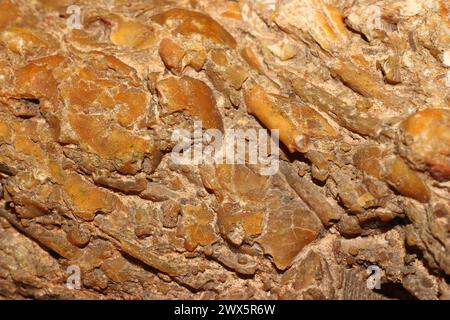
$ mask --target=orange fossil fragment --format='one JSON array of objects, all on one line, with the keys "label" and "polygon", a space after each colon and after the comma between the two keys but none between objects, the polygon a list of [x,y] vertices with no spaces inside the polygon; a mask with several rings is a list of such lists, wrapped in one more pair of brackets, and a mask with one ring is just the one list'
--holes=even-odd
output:
[{"label": "orange fossil fragment", "polygon": [[283,161],[280,165],[280,170],[288,183],[304,202],[310,207],[325,226],[329,225],[334,221],[339,221],[345,212],[335,201],[331,201],[324,195],[319,187],[304,177],[300,177],[297,172],[286,164]]},{"label": "orange fossil fragment", "polygon": [[233,230],[236,226],[241,225],[245,234],[245,237],[254,237],[259,236],[262,232],[264,215],[262,211],[248,211],[230,212],[225,206],[224,210],[219,211],[218,220],[218,224],[221,229],[222,234],[227,235]]},{"label": "orange fossil fragment", "polygon": [[55,40],[49,35],[43,32],[39,33],[35,31],[28,29],[16,27],[10,27],[2,32],[0,35],[0,43],[4,44],[12,51],[18,53],[32,53],[41,49],[44,50],[57,47]]},{"label": "orange fossil fragment", "polygon": [[59,65],[63,60],[63,58],[59,56],[54,56],[43,59],[39,59],[32,62],[17,70],[15,74],[16,76],[16,89],[21,95],[38,98],[45,98],[56,104],[58,94],[58,83],[54,76],[53,77],[52,69]]},{"label": "orange fossil fragment", "polygon": [[78,46],[81,46],[85,48],[89,48],[88,47],[97,49],[101,44],[101,43],[98,38],[91,34],[83,30],[73,29],[68,36],[68,41]]},{"label": "orange fossil fragment", "polygon": [[0,118],[0,143],[1,143],[5,142],[10,143],[11,136],[12,134],[11,129],[6,121],[6,119]]},{"label": "orange fossil fragment", "polygon": [[247,69],[242,66],[239,62],[232,62],[232,57],[228,56],[226,51],[221,49],[215,49],[209,51],[209,59],[205,66],[206,74],[211,81],[215,88],[229,98],[230,101],[233,105],[238,106],[241,100],[241,95],[239,91],[247,78]]},{"label": "orange fossil fragment", "polygon": [[387,105],[393,108],[400,108],[402,105],[402,101],[394,95],[387,92],[381,82],[376,80],[370,73],[354,64],[350,62],[345,62],[342,60],[337,60],[331,67],[331,69],[338,77],[346,85],[356,92],[366,97],[371,98],[379,99]]},{"label": "orange fossil fragment", "polygon": [[410,160],[419,164],[424,164],[428,170],[435,178],[443,180],[450,179],[450,110],[446,109],[425,109],[425,110],[417,112],[408,117],[402,124],[402,128],[405,142],[409,153],[407,155]]},{"label": "orange fossil fragment", "polygon": [[37,143],[33,142],[30,138],[24,135],[17,135],[14,142],[15,149],[19,152],[31,156],[38,161],[42,161],[46,159],[45,153],[44,152]]},{"label": "orange fossil fragment", "polygon": [[155,40],[153,31],[150,27],[143,24],[139,22],[133,21],[125,21],[121,19],[116,19],[117,25],[115,29],[111,34],[111,41],[115,44],[119,46],[129,47],[137,49],[146,49],[150,47],[154,44]]},{"label": "orange fossil fragment", "polygon": [[72,226],[67,233],[67,240],[72,244],[75,246],[82,248],[86,246],[90,239],[90,236],[88,232],[78,226]]},{"label": "orange fossil fragment", "polygon": [[175,26],[175,32],[184,35],[198,34],[213,41],[227,46],[234,49],[237,44],[235,39],[218,23],[208,15],[201,13],[184,9],[175,8],[152,17],[154,21],[160,24],[173,25]]},{"label": "orange fossil fragment", "polygon": [[353,161],[355,166],[369,175],[381,180],[382,174],[382,168],[381,164],[382,154],[382,150],[378,146],[374,145],[367,145],[369,146],[364,146],[358,149],[355,153],[353,157]]},{"label": "orange fossil fragment", "polygon": [[82,254],[77,247],[73,246],[66,238],[65,234],[63,232],[53,231],[48,230],[43,226],[35,223],[21,230],[32,238],[36,239],[41,244],[55,252],[62,257],[69,259],[76,259]]},{"label": "orange fossil fragment", "polygon": [[244,99],[248,109],[249,113],[254,114],[257,119],[261,121],[264,125],[270,129],[279,129],[279,139],[286,145],[290,152],[299,151],[304,152],[302,146],[298,144],[298,139],[303,140],[303,134],[280,108],[276,106],[276,105],[269,95],[265,92],[263,88],[256,84],[244,90]]},{"label": "orange fossil fragment", "polygon": [[403,195],[409,197],[413,198],[421,202],[428,202],[430,198],[430,192],[427,186],[423,181],[418,172],[411,169],[407,165],[404,160],[397,156],[393,160],[392,162],[387,164],[387,172],[386,179],[390,185],[391,185],[399,192]]},{"label": "orange fossil fragment", "polygon": [[200,118],[205,128],[214,128],[223,130],[223,125],[221,116],[215,105],[215,100],[212,91],[204,82],[187,76],[184,76],[180,78],[170,77],[162,80],[157,83],[157,89],[161,98],[161,102],[166,109],[171,113],[184,110],[196,117]]},{"label": "orange fossil fragment", "polygon": [[309,243],[316,239],[322,227],[319,219],[304,205],[298,206],[283,206],[273,211],[269,215],[266,228],[267,231],[258,241],[264,249],[265,254],[269,254],[273,257],[275,265],[281,270],[288,268],[292,263],[300,251]]},{"label": "orange fossil fragment", "polygon": [[[46,206],[24,192],[13,195],[13,198],[16,205],[16,211],[20,216],[22,218],[34,218],[46,215],[50,213]],[[42,193],[39,195],[45,198],[46,194],[40,190]]]},{"label": "orange fossil fragment", "polygon": [[63,96],[67,95],[69,101],[72,106],[78,106],[83,109],[87,109],[91,107],[98,97],[102,91],[100,87],[93,83],[89,83],[81,79],[76,79],[70,85],[67,89],[65,87],[62,91]]},{"label": "orange fossil fragment", "polygon": [[326,4],[321,0],[298,0],[294,1],[288,1],[282,4],[279,9],[282,14],[277,15],[275,22],[284,30],[297,37],[301,33],[313,38],[324,50],[331,50],[346,43],[348,36],[348,32],[344,25],[342,15],[337,8]]},{"label": "orange fossil fragment", "polygon": [[230,19],[240,20],[242,19],[241,12],[240,4],[236,2],[229,2],[228,5],[227,10],[221,14],[223,17],[232,18]]},{"label": "orange fossil fragment", "polygon": [[224,50],[219,49],[215,49],[210,51],[211,60],[216,64],[220,66],[227,66],[228,64],[228,59]]},{"label": "orange fossil fragment", "polygon": [[69,0],[39,0],[36,2],[39,2],[44,8],[54,10],[64,10],[73,3]]},{"label": "orange fossil fragment", "polygon": [[261,245],[265,253],[271,255],[277,268],[283,270],[290,266],[301,249],[317,237],[322,227],[320,220],[307,206],[303,201],[284,198],[285,190],[281,191],[275,187],[271,178],[257,174],[245,165],[231,165],[221,164],[212,168],[202,167],[202,178],[205,184],[214,191],[222,206],[219,211],[217,223],[221,232],[233,243],[239,246],[243,241],[253,238]]},{"label": "orange fossil fragment", "polygon": [[193,48],[186,51],[186,63],[193,68],[198,72],[202,69],[205,63],[207,55],[206,50],[202,47],[198,47],[200,48]]},{"label": "orange fossil fragment", "polygon": [[166,38],[161,41],[159,49],[159,53],[166,67],[173,73],[177,75],[181,74],[186,66],[190,66],[198,72],[202,69],[205,63],[207,55],[206,50],[202,47],[197,47],[183,48],[170,39]]},{"label": "orange fossil fragment", "polygon": [[[202,176],[209,185],[221,202],[221,207],[218,212],[217,223],[221,233],[236,245],[241,245],[243,241],[259,236],[263,230],[264,208],[258,208],[257,202],[261,200],[261,195],[266,192],[268,184],[268,178],[257,174],[244,165],[232,165],[218,164],[212,171],[208,171],[205,167],[202,167]],[[235,201],[247,205],[241,206],[237,206]],[[232,203],[226,202],[231,200]]]},{"label": "orange fossil fragment", "polygon": [[320,138],[327,137],[336,137],[337,133],[336,131],[321,114],[316,111],[312,108],[308,106],[303,105],[301,106],[297,105],[293,105],[292,108],[294,118],[301,128],[301,131],[306,135],[312,137]]},{"label": "orange fossil fragment", "polygon": [[101,269],[109,278],[118,283],[121,283],[127,281],[131,278],[130,267],[130,263],[126,259],[121,256],[116,256],[118,257],[113,257],[106,260],[101,264]]},{"label": "orange fossil fragment", "polygon": [[302,99],[309,103],[318,107],[322,111],[331,117],[338,123],[349,130],[363,135],[376,136],[381,124],[379,119],[372,117],[364,117],[358,114],[354,114],[354,108],[337,97],[331,94],[319,87],[302,78],[297,78],[292,81],[294,92]]},{"label": "orange fossil fragment", "polygon": [[167,68],[176,74],[180,74],[182,70],[183,66],[182,64],[182,60],[185,55],[185,51],[172,40],[166,38],[161,41],[159,49],[159,53],[163,61]]},{"label": "orange fossil fragment", "polygon": [[384,91],[380,88],[380,84],[367,72],[359,68],[355,65],[349,62],[345,62],[341,60],[337,60],[332,67],[332,71],[336,73],[343,82],[347,84],[355,91],[366,97],[383,98],[385,95]]},{"label": "orange fossil fragment", "polygon": [[56,68],[62,64],[66,61],[66,58],[61,55],[57,54],[55,55],[47,56],[45,57],[36,59],[32,61],[31,62],[37,65],[44,65],[49,69],[53,70],[52,69]]},{"label": "orange fossil fragment", "polygon": [[227,192],[229,197],[233,194],[239,198],[246,202],[258,202],[261,198],[261,192],[265,192],[268,186],[268,180],[266,176],[262,176],[257,174],[244,165],[238,165],[218,164],[215,168],[216,175],[218,180],[219,186],[212,186],[213,190],[219,192]]},{"label": "orange fossil fragment", "polygon": [[126,239],[120,239],[121,250],[125,252],[131,256],[141,261],[147,265],[169,275],[176,276],[185,274],[184,266],[181,265],[179,261],[173,261],[173,260],[169,262],[163,259],[158,255],[147,248],[144,248],[133,243]]},{"label": "orange fossil fragment", "polygon": [[262,74],[264,73],[263,68],[257,56],[254,51],[250,48],[246,47],[241,50],[240,54],[243,59],[248,63],[250,67]]},{"label": "orange fossil fragment", "polygon": [[110,93],[111,89],[118,85],[115,81],[105,78],[100,78],[97,70],[91,67],[84,67],[79,69],[75,69],[76,76],[70,82],[62,83],[61,90],[62,97],[66,99],[70,104],[71,108],[80,107],[79,109],[86,111],[94,107],[97,101],[101,109],[112,109],[117,105]]},{"label": "orange fossil fragment", "polygon": [[346,37],[348,33],[348,31],[344,23],[344,18],[341,13],[337,8],[330,5],[325,5],[324,10],[328,16],[331,25],[333,26],[336,31],[336,33],[340,34],[342,37]]},{"label": "orange fossil fragment", "polygon": [[153,146],[151,142],[135,135],[122,128],[116,127],[109,129],[105,123],[104,119],[92,116],[81,114],[70,113],[68,117],[71,127],[79,137],[77,142],[82,148],[95,153],[104,158],[109,159],[119,159],[125,161],[129,161],[138,158],[142,158],[144,154],[153,152]]},{"label": "orange fossil fragment", "polygon": [[271,52],[282,60],[285,61],[290,59],[296,56],[298,49],[290,42],[284,39],[277,42],[267,46],[267,47]]},{"label": "orange fossil fragment", "polygon": [[181,230],[185,237],[185,248],[190,251],[193,251],[199,245],[204,246],[209,245],[218,240],[218,239],[213,227],[214,215],[212,211],[207,208],[203,203],[198,205],[187,205],[182,208],[183,213]]},{"label": "orange fossil fragment", "polygon": [[244,68],[238,65],[232,65],[234,66],[230,66],[225,69],[225,79],[229,81],[231,85],[234,89],[238,90],[240,89],[247,78],[248,77],[246,72]]},{"label": "orange fossil fragment", "polygon": [[401,67],[400,62],[400,58],[397,56],[390,56],[385,60],[380,63],[380,66],[382,71],[384,75],[385,81],[386,82],[390,84],[397,84],[402,82],[401,74],[400,71]]},{"label": "orange fossil fragment", "polygon": [[119,59],[112,55],[104,55],[100,61],[100,62],[104,62],[106,64],[107,68],[110,68],[118,72],[119,74],[129,76],[131,77],[136,71],[134,68],[130,67],[130,66]]},{"label": "orange fossil fragment", "polygon": [[145,93],[136,89],[129,89],[125,90],[122,90],[117,93],[114,98],[116,103],[121,103],[121,107],[117,115],[118,122],[124,127],[127,127],[135,123],[137,119],[143,115],[147,109],[148,102]]},{"label": "orange fossil fragment", "polygon": [[[61,189],[65,191],[72,202],[74,206],[74,214],[83,219],[88,220],[92,220],[97,210],[104,210],[110,208],[114,200],[106,192],[83,179],[78,174],[68,173],[56,161],[52,160],[48,150],[44,149],[43,145],[33,141],[32,137],[37,137],[37,128],[33,128],[31,125],[13,121],[11,128],[14,130],[14,148],[18,153],[27,157],[26,161],[37,169],[43,177],[47,177],[57,183],[50,188],[44,184],[43,188],[39,183],[35,184],[31,180],[22,185],[27,188],[33,188],[33,190],[40,200],[52,196]],[[21,212],[30,215],[41,215],[46,214],[44,207],[38,206],[38,202],[34,203],[33,200],[28,200],[24,199],[20,201],[26,210]],[[39,140],[45,143],[45,135],[39,134]],[[25,196],[23,194],[18,197]]]},{"label": "orange fossil fragment", "polygon": [[19,11],[17,7],[13,2],[9,1],[4,1],[0,3],[0,29],[4,28],[6,26],[10,23],[16,20],[19,16]]},{"label": "orange fossil fragment", "polygon": [[76,208],[74,214],[85,220],[91,220],[94,218],[96,211],[104,210],[110,206],[110,200],[108,197],[106,192],[81,178],[78,174],[70,174],[66,176],[64,188]]}]

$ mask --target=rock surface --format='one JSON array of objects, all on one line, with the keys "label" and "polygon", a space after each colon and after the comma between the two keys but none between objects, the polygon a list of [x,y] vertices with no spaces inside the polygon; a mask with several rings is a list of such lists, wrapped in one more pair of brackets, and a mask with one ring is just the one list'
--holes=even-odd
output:
[{"label": "rock surface", "polygon": [[[132,1],[0,0],[0,299],[450,299],[450,73],[447,59],[450,40],[449,3],[444,0],[362,0],[194,1],[138,0]],[[175,163],[172,156],[178,144],[172,139],[179,130],[192,133],[198,120],[203,122],[199,129],[217,136],[228,130],[279,130],[279,169],[271,175],[261,174],[261,164],[251,163],[248,150],[238,163]],[[368,266],[379,268],[381,289],[368,289]],[[79,287],[69,287],[73,268],[79,271]],[[70,5],[78,5],[80,26],[72,27],[77,11],[67,10]]]}]

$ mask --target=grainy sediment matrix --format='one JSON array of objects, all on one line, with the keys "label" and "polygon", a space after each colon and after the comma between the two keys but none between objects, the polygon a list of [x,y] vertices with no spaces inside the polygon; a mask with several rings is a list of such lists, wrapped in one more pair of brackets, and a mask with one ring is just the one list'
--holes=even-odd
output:
[{"label": "grainy sediment matrix", "polygon": [[[450,37],[449,3],[445,0],[297,0],[232,1],[106,0],[89,1],[53,0],[0,0],[0,298],[175,299],[450,299]],[[278,171],[262,176],[259,163],[218,163],[178,164],[171,161],[174,130],[194,131],[194,122],[201,122],[204,130],[279,130]]]}]

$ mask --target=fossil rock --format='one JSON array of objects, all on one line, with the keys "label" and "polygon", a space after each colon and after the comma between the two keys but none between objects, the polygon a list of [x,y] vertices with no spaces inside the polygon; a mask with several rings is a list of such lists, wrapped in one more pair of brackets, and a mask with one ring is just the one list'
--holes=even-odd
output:
[{"label": "fossil rock", "polygon": [[[448,78],[449,6],[445,0],[378,1],[311,0],[249,1],[188,1],[76,1],[80,11],[67,12],[68,1],[0,0],[0,298],[16,299],[448,299],[450,267],[450,95]],[[240,134],[240,145],[233,147],[243,156],[226,163],[194,161],[180,164],[172,156],[189,150],[209,152],[212,146],[224,147],[231,129]],[[280,139],[279,146],[267,148],[271,139],[258,140],[252,129]],[[380,289],[369,289],[370,268],[378,268]],[[176,132],[188,132],[187,141],[174,141]],[[276,159],[275,170],[267,174],[267,161]],[[200,120],[204,128],[193,127]]]}]

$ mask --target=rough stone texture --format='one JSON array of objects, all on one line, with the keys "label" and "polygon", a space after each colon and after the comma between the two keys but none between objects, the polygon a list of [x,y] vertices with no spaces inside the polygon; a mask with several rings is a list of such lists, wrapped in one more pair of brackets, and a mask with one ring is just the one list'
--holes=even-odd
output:
[{"label": "rough stone texture", "polygon": [[[446,0],[266,0],[262,1],[150,0],[49,1],[0,0],[0,299],[179,299],[450,299],[450,77],[446,84],[450,37],[449,6]],[[176,129],[192,130],[195,120],[202,120],[204,129],[279,129],[280,144],[280,169],[272,176],[261,175],[257,164],[176,164],[171,161],[172,135]],[[371,264],[381,268],[381,289],[373,291],[366,287],[367,269]],[[81,29],[67,29],[67,6],[77,3],[81,10]],[[78,266],[81,271],[81,289],[69,289],[66,284],[68,266]]]}]

